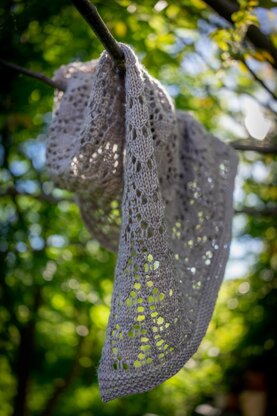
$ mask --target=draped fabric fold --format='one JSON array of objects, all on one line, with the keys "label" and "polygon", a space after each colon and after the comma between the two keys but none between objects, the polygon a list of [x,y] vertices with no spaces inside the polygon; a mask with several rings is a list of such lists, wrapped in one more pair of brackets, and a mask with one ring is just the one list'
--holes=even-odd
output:
[{"label": "draped fabric fold", "polygon": [[105,402],[121,396],[150,390],[178,372],[197,349],[207,329],[214,307],[228,257],[231,233],[233,188],[237,165],[237,157],[233,149],[210,134],[187,113],[175,110],[170,98],[157,80],[153,79],[141,65],[130,47],[120,44],[125,56],[126,73],[124,81],[118,74],[114,64],[105,51],[98,61],[71,64],[59,68],[54,78],[66,84],[66,92],[56,92],[53,118],[47,141],[47,164],[49,172],[57,186],[75,192],[82,216],[93,237],[106,247],[118,253],[110,316],[98,372],[101,395]]}]

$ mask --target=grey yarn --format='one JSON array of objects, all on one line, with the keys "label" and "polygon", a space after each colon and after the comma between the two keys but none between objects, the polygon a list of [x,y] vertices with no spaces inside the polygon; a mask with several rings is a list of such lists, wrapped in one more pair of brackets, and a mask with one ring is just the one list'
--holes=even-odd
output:
[{"label": "grey yarn", "polygon": [[205,333],[212,314],[228,256],[231,237],[232,205],[233,188],[238,158],[233,149],[208,133],[189,114],[176,110],[162,86],[146,72],[128,46],[121,44],[125,56],[126,72],[124,81],[119,75],[109,55],[105,51],[97,62],[75,63],[61,67],[54,78],[65,84],[67,92],[56,92],[54,114],[47,143],[47,163],[49,172],[57,186],[75,192],[83,219],[92,235],[108,248],[118,252],[110,317],[98,373],[101,395],[105,402],[117,397],[149,390],[175,374],[196,351]]}]

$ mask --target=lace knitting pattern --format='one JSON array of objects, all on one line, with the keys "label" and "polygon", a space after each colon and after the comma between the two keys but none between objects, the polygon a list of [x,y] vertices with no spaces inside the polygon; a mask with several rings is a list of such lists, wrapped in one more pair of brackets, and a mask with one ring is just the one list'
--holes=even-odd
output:
[{"label": "lace knitting pattern", "polygon": [[56,92],[53,120],[47,142],[47,164],[49,172],[57,186],[75,192],[82,216],[93,237],[110,249],[118,252],[110,317],[98,372],[101,395],[105,402],[120,396],[149,390],[175,374],[196,351],[205,333],[212,314],[228,256],[231,237],[232,205],[233,188],[238,158],[233,149],[208,133],[189,114],[176,110],[162,86],[141,66],[131,47],[121,44],[125,57],[126,74],[123,81],[106,51],[97,62],[75,63],[61,67],[55,75],[55,79],[66,84],[66,92]]}]

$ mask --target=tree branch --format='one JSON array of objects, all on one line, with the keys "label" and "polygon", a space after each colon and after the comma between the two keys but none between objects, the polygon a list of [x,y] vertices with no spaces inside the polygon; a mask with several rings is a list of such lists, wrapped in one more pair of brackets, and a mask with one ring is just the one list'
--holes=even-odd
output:
[{"label": "tree branch", "polygon": [[254,139],[242,139],[231,142],[230,144],[234,149],[242,151],[253,151],[258,152],[264,154],[276,154],[277,152],[277,145],[273,143],[267,143],[265,146],[264,141],[262,141]]},{"label": "tree branch", "polygon": [[242,95],[246,95],[250,97],[255,100],[258,104],[266,110],[271,112],[276,118],[277,116],[277,111],[274,110],[270,103],[271,102],[265,102],[261,101],[258,97],[253,94],[253,95],[249,92],[247,90],[243,90],[243,88],[241,92],[239,89],[233,88],[230,87],[223,82],[221,80],[221,85],[223,90],[224,89],[228,91],[236,94],[241,96]]},{"label": "tree branch", "polygon": [[69,387],[76,378],[80,370],[80,366],[79,359],[81,355],[82,349],[84,342],[85,337],[80,337],[79,340],[77,349],[76,354],[71,364],[71,368],[70,368],[68,373],[64,379],[56,382],[52,394],[46,404],[44,409],[41,414],[41,416],[48,416],[52,415],[58,402],[60,398],[63,394]]},{"label": "tree branch", "polygon": [[252,207],[242,207],[241,209],[237,209],[235,210],[235,214],[246,214],[254,217],[271,216],[276,217],[277,215],[277,206],[275,207],[266,207],[259,209]]},{"label": "tree branch", "polygon": [[37,287],[34,296],[34,302],[32,312],[32,316],[29,322],[20,329],[20,342],[18,352],[17,367],[17,387],[16,394],[14,399],[14,403],[13,416],[25,416],[27,413],[27,402],[28,390],[30,379],[30,375],[33,359],[35,337],[36,321],[38,310],[42,302],[41,288]]},{"label": "tree branch", "polygon": [[[51,195],[40,194],[40,195],[29,194],[24,192],[20,192],[16,190],[13,188],[9,188],[4,195],[2,192],[2,196],[6,195],[7,196],[28,196],[32,198],[36,199],[40,201],[49,203],[54,204],[65,201],[74,203],[75,202],[73,198],[57,198]],[[244,207],[240,208],[242,209],[235,210],[235,214],[244,213],[255,216],[261,216],[266,215],[264,216],[276,215],[277,217],[277,207],[272,207],[268,208],[268,207],[260,209]]]},{"label": "tree branch", "polygon": [[273,91],[271,91],[261,78],[259,78],[257,74],[253,71],[244,58],[240,58],[240,60],[244,65],[247,69],[248,71],[259,84],[271,95],[274,100],[277,100],[277,96],[275,95]]},{"label": "tree branch", "polygon": [[65,91],[65,86],[58,83],[49,78],[43,74],[38,72],[35,72],[23,67],[17,65],[6,61],[2,59],[0,59],[0,64],[1,66],[6,68],[11,69],[16,72],[38,80],[44,83],[45,84],[62,91]]},{"label": "tree branch", "polygon": [[[265,103],[261,101],[258,97],[255,96],[250,94],[247,90],[244,89],[243,88],[241,92],[239,89],[233,88],[228,87],[223,81],[221,81],[222,85],[222,88],[237,94],[238,95],[245,94],[255,99],[259,105],[263,107],[271,112],[275,115],[277,116],[276,112],[272,107],[269,102]],[[247,67],[248,71],[255,79],[258,82],[265,88],[274,99],[277,99],[277,96],[270,90],[268,88],[264,83],[252,70],[244,60],[242,60],[243,64]],[[195,51],[200,58],[207,67],[214,73],[215,69],[212,67],[204,56],[200,51]],[[179,40],[182,41],[181,37]]]},{"label": "tree branch", "polygon": [[95,6],[88,1],[90,0],[72,0],[72,2],[76,8],[83,17],[87,22],[99,39],[116,64],[121,74],[123,74],[125,70],[124,55],[119,45],[112,35],[99,14]]},{"label": "tree branch", "polygon": [[[253,25],[250,25],[246,33],[246,36],[256,48],[265,50],[272,56],[273,62],[267,61],[277,70],[277,50],[274,45],[268,37],[261,32],[259,28]],[[233,1],[223,0],[203,0],[206,4],[215,10],[219,15],[232,24],[233,24],[232,17],[233,13],[239,10],[239,7],[237,3]]]},{"label": "tree branch", "polygon": [[60,202],[74,202],[74,198],[70,197],[65,197],[59,198],[52,196],[54,195],[50,195],[43,193],[37,194],[33,194],[26,192],[22,191],[18,191],[13,185],[12,187],[10,187],[5,191],[0,193],[0,196],[9,196],[13,197],[20,196],[25,196],[30,197],[34,199],[36,199],[42,202],[46,202],[52,204],[56,204]]}]

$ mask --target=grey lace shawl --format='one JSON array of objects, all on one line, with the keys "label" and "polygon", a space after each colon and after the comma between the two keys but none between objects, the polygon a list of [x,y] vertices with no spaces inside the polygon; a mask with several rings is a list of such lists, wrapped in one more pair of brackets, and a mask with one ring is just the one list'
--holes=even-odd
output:
[{"label": "grey lace shawl", "polygon": [[171,100],[159,82],[151,77],[141,65],[131,48],[121,44],[125,56],[126,72],[125,78],[120,77],[109,55],[105,51],[98,61],[70,64],[59,69],[54,77],[66,86],[66,92],[56,92],[53,118],[47,141],[47,164],[50,175],[57,186],[75,192],[82,216],[92,236],[106,247],[118,253],[110,315],[98,373],[101,396],[105,402],[117,397],[149,390],[175,374],[196,351],[207,329],[214,307],[228,257],[231,233],[233,187],[238,159],[233,149],[208,133],[187,113],[175,110]]}]

